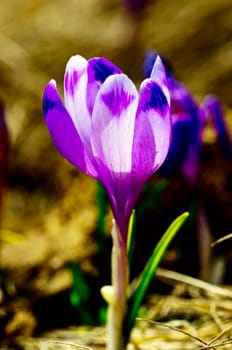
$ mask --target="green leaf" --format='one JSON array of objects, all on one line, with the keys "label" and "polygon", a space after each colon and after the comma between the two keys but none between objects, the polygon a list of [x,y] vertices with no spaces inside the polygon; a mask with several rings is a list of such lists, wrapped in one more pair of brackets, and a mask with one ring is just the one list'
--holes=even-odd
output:
[{"label": "green leaf", "polygon": [[128,309],[124,321],[123,334],[124,332],[124,344],[127,344],[130,334],[131,330],[134,325],[137,314],[142,301],[152,279],[162,259],[168,248],[168,247],[180,228],[183,224],[189,215],[189,213],[185,212],[174,220],[164,234],[156,246],[142,273],[135,289],[129,301]]},{"label": "green leaf", "polygon": [[72,289],[71,289],[69,297],[70,298],[70,302],[72,306],[77,312],[81,320],[81,323],[85,325],[91,325],[95,324],[95,323],[92,312],[89,308],[89,301],[91,296],[91,292],[84,275],[81,270],[78,264],[70,260],[69,265],[70,271],[72,275],[73,281]]},{"label": "green leaf", "polygon": [[76,307],[83,303],[85,303],[90,297],[90,289],[79,266],[75,262],[71,261],[70,260],[69,265],[70,271],[72,275],[73,283],[71,292],[70,296],[70,300],[72,304],[73,307]]},{"label": "green leaf", "polygon": [[130,219],[128,232],[127,245],[128,262],[129,268],[131,264],[131,263],[134,246],[134,241],[135,225],[136,219],[135,210],[133,210]]}]

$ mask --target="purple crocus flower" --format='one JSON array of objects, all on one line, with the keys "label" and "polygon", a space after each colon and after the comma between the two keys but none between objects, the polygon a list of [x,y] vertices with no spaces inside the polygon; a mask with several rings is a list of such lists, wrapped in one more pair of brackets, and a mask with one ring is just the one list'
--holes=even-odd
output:
[{"label": "purple crocus flower", "polygon": [[117,225],[124,241],[126,243],[129,219],[135,203],[144,183],[161,165],[164,161],[169,148],[171,130],[170,109],[169,104],[170,99],[165,70],[160,57],[156,58],[150,77],[142,82],[139,93],[131,80],[116,66],[104,58],[93,58],[88,60],[78,55],[70,58],[67,64],[64,79],[64,105],[57,90],[55,81],[51,80],[46,87],[44,92],[43,105],[45,120],[56,147],[64,157],[76,167],[99,181],[106,189]]},{"label": "purple crocus flower", "polygon": [[192,96],[185,86],[172,77],[168,79],[171,96],[171,108],[172,128],[173,134],[171,146],[166,159],[160,170],[161,174],[167,175],[169,176],[180,171],[188,182],[193,184],[197,178],[199,170],[199,159],[202,142],[202,134],[204,123],[203,113]]},{"label": "purple crocus flower", "polygon": [[[164,163],[159,170],[162,175],[168,177],[181,173],[189,183],[195,183],[198,173],[199,161],[199,157],[202,141],[202,132],[204,124],[204,114],[190,93],[185,86],[175,79],[170,70],[168,63],[164,61],[168,74],[168,86],[170,91],[171,101],[172,138],[172,140],[169,151]],[[144,72],[147,77],[150,73],[151,67],[155,60],[157,55],[154,51],[149,51],[146,56],[144,62]]]},{"label": "purple crocus flower", "polygon": [[2,101],[0,101],[0,208],[2,207],[2,203],[5,191],[6,191],[7,174],[8,166],[8,160],[9,156],[10,144],[9,135],[5,119],[4,105]]},{"label": "purple crocus flower", "polygon": [[123,0],[123,2],[125,6],[131,13],[140,14],[141,14],[141,10],[142,12],[154,1],[152,0]]},{"label": "purple crocus flower", "polygon": [[232,160],[232,143],[227,125],[226,124],[222,107],[220,102],[217,97],[212,95],[207,95],[209,96],[206,96],[202,104],[202,109],[206,116],[207,117],[211,120],[217,136],[217,138],[222,150],[229,160]]}]

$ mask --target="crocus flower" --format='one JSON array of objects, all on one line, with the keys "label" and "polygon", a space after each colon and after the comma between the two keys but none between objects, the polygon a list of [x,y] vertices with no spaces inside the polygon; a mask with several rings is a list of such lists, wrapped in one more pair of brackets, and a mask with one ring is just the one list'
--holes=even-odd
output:
[{"label": "crocus flower", "polygon": [[222,107],[217,97],[212,95],[207,95],[209,96],[206,96],[202,104],[202,109],[206,115],[211,121],[215,130],[217,137],[217,139],[220,145],[222,150],[229,160],[232,160],[232,143],[227,125],[226,124]]},{"label": "crocus flower", "polygon": [[151,4],[153,0],[123,0],[123,2],[125,6],[131,13],[140,14],[142,12]]},{"label": "crocus flower", "polygon": [[163,165],[160,170],[163,175],[171,175],[180,171],[189,183],[194,183],[197,178],[199,170],[199,160],[202,141],[202,132],[204,124],[204,119],[201,110],[192,96],[185,86],[172,77],[169,77],[169,86],[171,94],[171,112],[173,136],[171,146],[167,157]]},{"label": "crocus flower", "polygon": [[[199,157],[202,141],[202,132],[205,120],[203,111],[198,105],[191,94],[184,85],[177,81],[169,70],[168,64],[165,64],[168,72],[168,86],[170,91],[171,101],[172,138],[170,149],[164,163],[159,170],[162,176],[171,177],[179,173],[191,184],[195,182],[198,174]],[[146,55],[144,62],[144,70],[145,76],[150,74],[151,67],[157,55],[155,52],[151,51]]]},{"label": "crocus flower", "polygon": [[126,243],[129,219],[135,203],[144,183],[161,165],[164,161],[169,148],[171,130],[170,109],[170,99],[165,70],[160,57],[156,58],[150,77],[142,82],[139,93],[131,80],[116,66],[104,58],[93,58],[88,60],[78,55],[70,58],[67,64],[64,79],[64,104],[57,90],[55,81],[51,80],[46,87],[44,92],[43,105],[45,120],[56,147],[64,157],[76,167],[99,181],[106,188],[117,226],[124,241]]},{"label": "crocus flower", "polygon": [[0,207],[1,209],[4,193],[6,189],[6,182],[7,176],[8,162],[9,150],[10,146],[9,139],[9,135],[5,120],[4,106],[2,101],[0,101]]}]

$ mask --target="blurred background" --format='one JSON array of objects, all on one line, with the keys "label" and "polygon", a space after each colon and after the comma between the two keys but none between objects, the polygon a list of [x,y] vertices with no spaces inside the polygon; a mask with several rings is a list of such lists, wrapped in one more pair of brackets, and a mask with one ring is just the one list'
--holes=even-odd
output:
[{"label": "blurred background", "polygon": [[[232,136],[232,101],[231,92],[232,70],[232,0],[155,0],[136,10],[121,0],[40,0],[28,1],[10,0],[0,3],[0,94],[9,136],[9,153],[6,131],[3,132],[2,158],[9,158],[5,180],[6,162],[2,162],[2,175],[1,191],[3,198],[1,210],[1,258],[0,325],[5,335],[32,334],[36,331],[84,322],[69,300],[76,272],[80,270],[89,285],[95,286],[97,302],[101,303],[97,293],[102,283],[109,282],[110,242],[104,243],[104,254],[96,257],[99,248],[97,226],[99,219],[99,202],[104,205],[104,193],[100,192],[95,182],[66,162],[55,149],[44,122],[42,110],[42,98],[44,87],[51,78],[56,79],[61,95],[63,90],[63,77],[66,64],[71,55],[80,54],[87,58],[98,56],[106,57],[120,67],[138,86],[144,75],[143,68],[144,56],[148,50],[154,50],[168,61],[177,79],[183,83],[200,105],[206,95],[215,94],[223,106],[225,122]],[[164,260],[165,267],[219,283],[231,284],[231,239],[214,249],[209,246],[210,242],[230,233],[232,229],[232,166],[218,145],[216,135],[211,124],[205,131],[197,189],[205,214],[204,223],[206,243],[197,236],[196,224],[183,230]],[[150,202],[145,213],[138,220],[136,254],[145,262],[150,249],[164,231],[171,219],[190,208],[190,196],[188,186],[176,177],[171,184],[166,186],[161,205]],[[110,210],[104,208],[107,217],[104,228],[106,237],[110,237]],[[218,272],[207,271],[212,262],[221,267]],[[161,179],[156,175],[150,180],[150,186],[155,186]],[[139,202],[144,203],[147,194],[145,190]],[[142,267],[134,265],[134,274],[140,271]],[[77,264],[74,271],[69,262]]]}]

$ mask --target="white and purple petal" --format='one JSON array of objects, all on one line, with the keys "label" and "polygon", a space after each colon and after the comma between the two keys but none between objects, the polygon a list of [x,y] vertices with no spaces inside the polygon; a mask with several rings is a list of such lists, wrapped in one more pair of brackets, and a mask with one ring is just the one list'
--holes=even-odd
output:
[{"label": "white and purple petal", "polygon": [[110,200],[114,215],[123,236],[126,237],[128,225],[128,221],[135,202],[131,189],[132,163],[132,150],[134,134],[134,126],[135,118],[138,102],[138,93],[132,81],[125,74],[118,74],[108,77],[101,87],[97,96],[93,111],[91,144],[98,168],[99,177],[101,182],[107,190]]},{"label": "white and purple petal", "polygon": [[61,154],[70,162],[79,169],[91,176],[97,178],[97,173],[93,165],[91,160],[88,156],[85,149],[77,130],[69,114],[65,108],[59,95],[57,90],[55,81],[51,80],[47,85],[44,92],[43,101],[43,108],[45,120],[50,133],[55,145]]},{"label": "white and purple petal", "polygon": [[100,87],[109,76],[115,74],[119,74],[123,72],[115,65],[105,58],[95,57],[88,61],[87,73],[88,75],[87,99],[87,102],[89,113],[92,114],[93,107],[95,102],[96,96]]},{"label": "white and purple petal", "polygon": [[97,95],[93,111],[92,120],[91,142],[94,155],[105,163],[111,173],[127,173],[131,171],[132,159],[132,149],[134,133],[134,126],[135,118],[138,102],[138,93],[134,84],[125,74],[116,74],[107,78],[101,87]]},{"label": "white and purple petal", "polygon": [[165,160],[169,148],[171,135],[171,126],[170,109],[169,104],[163,91],[155,81],[151,79],[146,79],[141,85],[139,96],[139,104],[136,116],[135,127],[135,132],[132,157],[133,161],[133,170],[136,174],[138,181],[145,181]]},{"label": "white and purple petal", "polygon": [[91,116],[88,109],[87,104],[87,85],[88,81],[87,72],[88,61],[79,55],[71,57],[66,66],[64,81],[64,99],[66,108],[73,121],[74,124],[87,151],[90,152],[90,143],[89,145],[91,122]]}]

